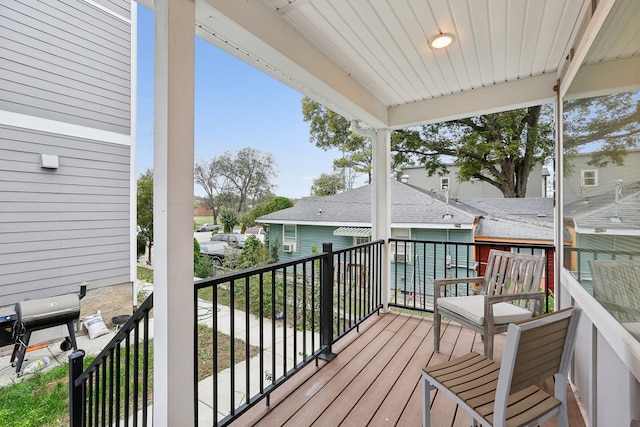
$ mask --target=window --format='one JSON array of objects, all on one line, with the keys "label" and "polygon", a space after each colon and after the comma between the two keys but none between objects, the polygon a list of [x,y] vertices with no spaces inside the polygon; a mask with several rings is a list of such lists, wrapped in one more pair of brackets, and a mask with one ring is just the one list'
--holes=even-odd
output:
[{"label": "window", "polygon": [[359,237],[354,237],[354,245],[357,245],[370,242],[371,240],[370,236],[362,237],[364,236],[357,236]]},{"label": "window", "polygon": [[441,189],[444,190],[449,188],[449,177],[442,177],[440,178],[441,182]]},{"label": "window", "polygon": [[283,235],[282,248],[284,252],[295,252],[296,248],[295,249],[297,238],[297,226],[293,225],[285,224],[283,227]]},{"label": "window", "polygon": [[[392,258],[391,262],[402,263],[411,263],[411,242],[392,242],[394,243],[391,248],[392,252],[391,256]],[[401,239],[411,239],[411,230],[408,228],[397,228],[391,230],[391,237]]]},{"label": "window", "polygon": [[597,186],[598,184],[598,177],[597,170],[583,170],[581,171],[582,181],[582,185],[585,186]]}]

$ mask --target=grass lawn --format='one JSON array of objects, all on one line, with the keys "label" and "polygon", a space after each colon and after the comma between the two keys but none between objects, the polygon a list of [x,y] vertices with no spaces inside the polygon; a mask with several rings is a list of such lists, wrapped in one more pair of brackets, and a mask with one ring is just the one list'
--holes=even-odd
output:
[{"label": "grass lawn", "polygon": [[[68,403],[69,392],[68,385],[68,364],[63,364],[43,373],[38,373],[24,378],[21,382],[0,388],[0,426],[25,427],[48,426],[64,426],[69,424]],[[213,375],[213,330],[200,324],[198,333],[199,347],[199,357],[198,376],[200,380]],[[230,337],[218,331],[218,372],[230,367]],[[235,345],[236,364],[245,359],[244,342],[236,338]],[[94,357],[87,357],[85,361],[85,368],[93,361]],[[250,355],[258,354],[258,348],[251,346]]]},{"label": "grass lawn", "polygon": [[139,266],[137,268],[137,278],[142,281],[149,283],[153,283],[153,269],[148,268]]},{"label": "grass lawn", "polygon": [[205,223],[213,223],[213,217],[211,216],[194,216],[194,224],[197,226],[199,226]]},{"label": "grass lawn", "polygon": [[[43,373],[38,373],[26,377],[18,383],[0,388],[0,426],[25,427],[48,426],[64,426],[69,424],[68,405],[68,364],[63,364]],[[201,324],[198,329],[199,355],[198,378],[203,379],[213,374],[213,330]],[[230,336],[217,332],[218,348],[218,372],[230,367],[230,349],[231,341]],[[143,267],[137,267],[137,278],[149,283],[153,283],[153,270]],[[236,339],[235,344],[236,364],[245,359],[244,342]],[[93,361],[94,357],[86,357],[85,362],[85,368]],[[258,353],[258,347],[252,347],[250,351],[251,356]]]}]

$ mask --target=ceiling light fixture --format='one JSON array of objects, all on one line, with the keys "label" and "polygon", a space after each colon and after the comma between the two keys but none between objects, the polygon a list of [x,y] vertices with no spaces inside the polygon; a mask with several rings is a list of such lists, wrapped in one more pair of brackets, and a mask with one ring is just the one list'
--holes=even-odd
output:
[{"label": "ceiling light fixture", "polygon": [[444,34],[440,34],[432,38],[429,43],[430,46],[435,49],[440,49],[448,47],[455,39],[454,34],[445,33]]}]

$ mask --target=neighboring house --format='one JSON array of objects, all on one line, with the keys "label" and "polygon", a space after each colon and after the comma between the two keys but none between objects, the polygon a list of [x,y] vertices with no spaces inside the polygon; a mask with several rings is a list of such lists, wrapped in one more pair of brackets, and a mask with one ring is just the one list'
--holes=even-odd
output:
[{"label": "neighboring house", "polygon": [[[371,186],[368,185],[331,196],[302,198],[292,207],[257,218],[256,222],[268,225],[271,245],[279,245],[280,259],[290,259],[308,255],[321,250],[322,242],[332,242],[335,250],[370,240],[371,232]],[[392,237],[409,239],[430,240],[446,240],[471,242],[475,216],[464,208],[460,208],[457,203],[446,204],[434,195],[417,188],[392,180],[391,185],[392,202],[391,209]]]},{"label": "neighboring house", "polygon": [[135,171],[132,166],[133,128],[135,101],[134,68],[135,7],[130,0],[69,0],[65,1],[2,1],[0,7],[0,182],[0,314],[12,312],[15,302],[78,292],[82,282],[88,282],[88,294],[81,302],[81,315],[95,313],[99,308],[108,324],[115,314],[131,313],[134,295],[132,285],[135,274]]},{"label": "neighboring house", "polygon": [[[323,242],[332,242],[334,250],[369,241],[371,234],[371,185],[361,187],[332,196],[303,198],[292,207],[257,218],[256,222],[265,224],[269,227],[270,245],[278,245],[280,261],[309,255],[322,251]],[[392,180],[391,185],[391,238],[445,242],[473,243],[473,231],[476,215],[467,208],[454,202],[447,204],[435,194]],[[390,246],[392,263],[391,269],[393,289],[406,287],[412,284],[401,282],[406,277],[413,277],[413,269],[426,265],[428,277],[442,277],[451,266],[444,263],[435,267],[432,259],[424,260],[425,253],[429,253],[429,257],[435,257],[435,252],[421,245],[414,246],[391,242]],[[418,283],[421,295],[432,295],[432,283]],[[467,260],[466,265],[459,265],[459,275],[466,275],[468,268],[473,268],[473,260]],[[400,265],[408,270],[395,279],[395,271]],[[349,267],[362,272],[362,266],[349,263]],[[446,260],[444,254],[439,253],[435,259]]]},{"label": "neighboring house", "polygon": [[599,198],[608,194],[609,200],[614,200],[615,192],[622,188],[625,193],[635,190],[640,190],[640,183],[637,178],[638,165],[640,164],[640,149],[626,151],[621,164],[616,164],[610,161],[605,165],[597,166],[592,164],[595,153],[583,153],[572,155],[565,155],[565,162],[571,163],[571,171],[565,171],[563,182],[563,188],[565,199],[570,201],[585,200],[595,197]]},{"label": "neighboring house", "polygon": [[[494,186],[478,180],[460,182],[457,177],[459,167],[454,165],[447,165],[448,173],[444,175],[436,174],[429,176],[424,165],[403,168],[402,175],[403,182],[428,190],[444,194],[444,187],[448,188],[448,196],[453,199],[484,198],[498,198],[503,197],[503,193]],[[536,164],[531,172],[527,184],[527,189],[526,198],[532,198],[545,197],[547,194],[547,186],[550,173],[548,169],[540,164]]]},{"label": "neighboring house", "polygon": [[581,257],[578,257],[578,252],[572,252],[571,256],[565,255],[565,267],[582,279],[589,270],[588,261],[593,258],[604,259],[611,259],[613,255],[607,255],[616,252],[618,257],[638,257],[638,242],[640,238],[640,218],[637,214],[640,210],[640,191],[630,189],[631,193],[627,195],[622,194],[622,189],[618,195],[607,193],[578,201],[565,207],[565,217],[570,220],[567,223],[574,242],[573,247],[580,248]]},{"label": "neighboring house", "polygon": [[[492,244],[494,248],[504,249],[510,245],[516,244],[523,245],[535,245],[554,246],[554,200],[549,198],[489,198],[485,199],[468,199],[460,200],[461,203],[484,213],[478,219],[474,235],[474,242]],[[522,249],[521,252],[547,256],[547,263],[545,276],[548,280],[549,289],[554,290],[554,249],[533,248],[531,249]],[[475,254],[480,263],[485,263],[488,258],[489,247]],[[570,238],[567,233],[565,240]]]}]

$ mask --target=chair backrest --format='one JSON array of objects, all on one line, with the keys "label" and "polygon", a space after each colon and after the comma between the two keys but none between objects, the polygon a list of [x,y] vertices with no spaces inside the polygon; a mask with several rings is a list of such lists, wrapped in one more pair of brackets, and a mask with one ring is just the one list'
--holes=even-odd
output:
[{"label": "chair backrest", "polygon": [[487,295],[513,294],[540,291],[541,283],[545,260],[544,256],[522,254],[492,249],[489,254],[487,265],[484,276],[484,287],[481,291]]},{"label": "chair backrest", "polygon": [[570,361],[574,347],[577,328],[581,310],[575,306],[555,312],[550,313],[521,322],[509,325],[501,365],[496,393],[495,408],[496,419],[501,419],[500,411],[505,414],[508,396],[538,383],[551,376],[556,375],[556,381],[562,381],[566,383]]},{"label": "chair backrest", "polygon": [[603,306],[612,310],[612,314],[621,322],[638,321],[637,317],[625,314],[623,310],[617,310],[613,309],[607,304],[613,304],[622,308],[627,307],[631,307],[636,308],[640,307],[640,260],[589,260],[589,266],[593,278],[594,294],[595,299],[602,303]]}]

